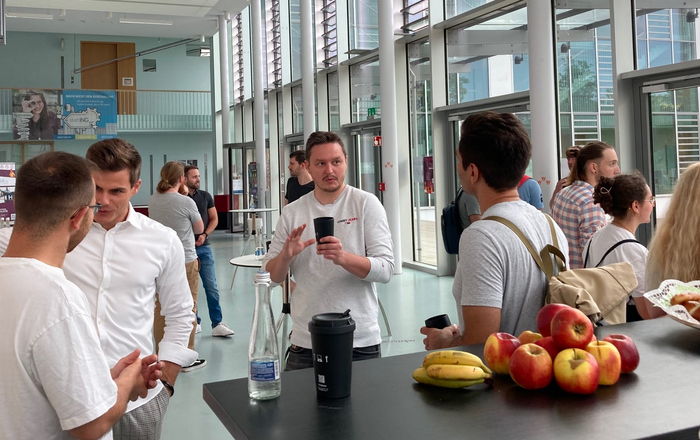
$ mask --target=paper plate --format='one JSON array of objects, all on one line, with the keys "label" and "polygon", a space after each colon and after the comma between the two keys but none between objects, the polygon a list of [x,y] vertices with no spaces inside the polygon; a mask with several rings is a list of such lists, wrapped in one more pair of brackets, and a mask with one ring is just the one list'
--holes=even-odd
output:
[{"label": "paper plate", "polygon": [[667,280],[662,282],[658,289],[645,293],[644,296],[646,298],[656,306],[662,309],[674,320],[693,328],[700,329],[700,322],[692,317],[682,305],[671,306],[670,301],[673,296],[679,293],[688,292],[700,293],[700,281],[693,281],[686,283],[676,280]]}]

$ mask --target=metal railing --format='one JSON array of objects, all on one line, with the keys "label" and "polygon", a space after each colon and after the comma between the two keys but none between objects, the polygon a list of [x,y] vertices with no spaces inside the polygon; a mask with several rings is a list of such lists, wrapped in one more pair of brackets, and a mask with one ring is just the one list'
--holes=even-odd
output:
[{"label": "metal railing", "polygon": [[[117,90],[118,116],[118,131],[130,132],[139,131],[208,131],[212,129],[211,101],[211,91],[175,91],[153,90]],[[13,94],[13,89],[0,88],[0,132],[12,132]],[[56,108],[55,103],[47,103],[50,108]]]}]

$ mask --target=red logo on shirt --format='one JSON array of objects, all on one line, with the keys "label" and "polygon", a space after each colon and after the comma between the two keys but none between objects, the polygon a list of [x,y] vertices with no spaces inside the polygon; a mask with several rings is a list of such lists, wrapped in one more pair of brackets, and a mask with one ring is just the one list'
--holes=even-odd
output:
[{"label": "red logo on shirt", "polygon": [[356,217],[352,217],[354,218],[342,219],[336,222],[339,224],[344,223],[349,225],[350,223],[358,220],[358,218]]}]

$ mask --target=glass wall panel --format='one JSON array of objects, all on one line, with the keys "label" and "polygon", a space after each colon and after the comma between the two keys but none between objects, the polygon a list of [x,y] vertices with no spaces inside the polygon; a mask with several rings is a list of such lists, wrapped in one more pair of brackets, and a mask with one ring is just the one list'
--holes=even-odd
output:
[{"label": "glass wall panel", "polygon": [[328,94],[329,116],[329,127],[331,131],[336,131],[340,129],[339,97],[339,92],[338,73],[334,72],[329,74],[327,79],[328,83]]},{"label": "glass wall panel", "polygon": [[378,31],[378,0],[348,0],[348,11],[349,49],[354,50],[358,49],[363,50],[371,50],[377,48],[379,44]]},{"label": "glass wall panel", "polygon": [[698,59],[696,29],[698,17],[698,9],[638,9],[636,22],[638,70]]},{"label": "glass wall panel", "polygon": [[529,89],[528,51],[526,18],[527,14],[526,7],[473,26],[459,26],[447,30],[448,104],[455,104],[508,94]]},{"label": "glass wall panel", "polygon": [[301,78],[301,32],[300,9],[300,0],[290,0],[289,4],[290,24],[291,60],[291,80],[295,81]]},{"label": "glass wall panel", "polygon": [[302,86],[300,85],[292,88],[292,125],[293,133],[302,133],[304,129],[303,118],[303,107]]},{"label": "glass wall panel", "polygon": [[372,60],[350,66],[351,100],[352,110],[352,122],[357,122],[381,118],[380,76],[379,61],[377,58]]},{"label": "glass wall panel", "polygon": [[[590,9],[590,2],[578,0],[566,3],[566,8],[556,9],[557,27],[556,57],[558,78],[560,132],[560,158],[564,158],[566,149],[573,145],[582,145],[595,140],[601,140],[614,146],[615,139],[612,63],[612,49],[610,35],[610,16],[609,9]],[[570,170],[563,168],[560,175],[566,176]]]},{"label": "glass wall panel", "polygon": [[[423,163],[424,157],[433,157],[432,122],[432,113],[430,47],[428,39],[407,45],[408,73],[411,137],[411,156],[414,164]],[[437,225],[432,188],[424,186],[422,173],[418,173],[414,166],[412,179],[413,185],[413,225],[414,261],[436,266],[436,235]]]},{"label": "glass wall panel", "polygon": [[449,18],[471,10],[478,7],[495,0],[444,0],[445,8],[445,12],[446,18]]}]

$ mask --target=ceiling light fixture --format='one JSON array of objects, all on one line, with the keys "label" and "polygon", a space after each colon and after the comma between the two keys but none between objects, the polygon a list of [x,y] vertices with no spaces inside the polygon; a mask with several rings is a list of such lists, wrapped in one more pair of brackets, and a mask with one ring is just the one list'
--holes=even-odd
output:
[{"label": "ceiling light fixture", "polygon": [[66,10],[67,9],[61,9],[59,13],[59,16],[64,17],[65,17],[67,13]]},{"label": "ceiling light fixture", "polygon": [[110,11],[108,11],[107,14],[107,18],[111,18],[110,19],[113,17],[113,13]]},{"label": "ceiling light fixture", "polygon": [[4,15],[8,18],[15,18],[34,19],[53,20],[54,16],[51,14],[28,13],[16,12],[8,12]]},{"label": "ceiling light fixture", "polygon": [[154,25],[166,25],[168,26],[173,25],[173,21],[163,20],[148,19],[130,18],[120,18],[118,23],[125,24],[131,24]]}]

